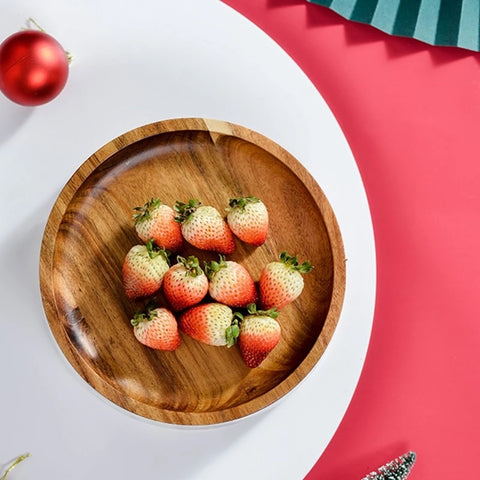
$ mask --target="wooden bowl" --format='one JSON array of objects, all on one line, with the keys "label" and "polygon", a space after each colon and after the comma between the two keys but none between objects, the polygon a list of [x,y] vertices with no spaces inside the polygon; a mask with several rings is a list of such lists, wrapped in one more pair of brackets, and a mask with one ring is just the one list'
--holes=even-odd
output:
[{"label": "wooden bowl", "polygon": [[[86,160],[68,182],[55,202],[45,229],[40,256],[40,281],[43,304],[52,333],[68,361],[90,385],[109,400],[129,411],[147,418],[172,424],[195,425],[215,424],[242,418],[269,406],[296,386],[316,364],[330,341],[340,315],[345,287],[345,261],[341,235],[332,209],[318,184],[300,163],[276,143],[246,128],[221,121],[190,118],[162,121],[135,129],[111,141]],[[138,240],[132,222],[133,207],[143,204],[153,196],[168,204],[195,198],[224,212],[230,198],[251,195],[261,198],[269,209],[270,229],[266,243],[258,249],[236,240],[237,250],[228,258],[242,263],[256,281],[266,263],[277,260],[281,250],[297,255],[300,262],[308,259],[316,268],[304,277],[305,289],[296,301],[283,309],[278,319],[282,328],[282,337],[276,348],[258,368],[250,369],[243,363],[237,345],[231,348],[206,346],[182,334],[182,345],[175,352],[161,352],[144,347],[134,338],[130,321],[139,305],[126,299],[122,289],[121,268],[126,253]],[[202,252],[186,245],[181,255],[197,254],[202,260],[219,258],[214,252]]]}]

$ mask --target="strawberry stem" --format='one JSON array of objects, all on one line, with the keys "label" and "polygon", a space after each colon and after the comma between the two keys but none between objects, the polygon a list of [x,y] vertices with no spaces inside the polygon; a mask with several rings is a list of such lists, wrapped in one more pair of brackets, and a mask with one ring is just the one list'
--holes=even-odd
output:
[{"label": "strawberry stem", "polygon": [[233,346],[237,341],[240,331],[239,325],[237,324],[233,324],[227,328],[225,332],[225,336],[227,343],[227,347],[229,348]]},{"label": "strawberry stem", "polygon": [[252,303],[247,306],[247,310],[249,314],[253,315],[257,315],[268,316],[274,319],[275,319],[279,316],[279,312],[276,310],[276,306],[271,309],[267,310],[258,310],[256,304]]},{"label": "strawberry stem", "polygon": [[173,208],[178,215],[174,217],[176,222],[182,223],[186,222],[202,203],[196,199],[190,199],[188,203],[184,203],[177,200]]},{"label": "strawberry stem", "polygon": [[141,312],[136,312],[138,313],[135,313],[133,318],[130,321],[130,322],[133,326],[137,326],[138,325],[142,322],[146,320],[147,320],[147,318],[145,314]]},{"label": "strawberry stem", "polygon": [[170,252],[168,251],[164,248],[160,248],[156,245],[154,243],[153,237],[147,241],[146,246],[148,254],[151,259],[154,259],[160,255],[163,256],[164,260],[170,265]]},{"label": "strawberry stem", "polygon": [[147,312],[136,312],[130,322],[133,326],[138,326],[141,322],[153,320],[157,315],[157,312],[155,311],[156,305],[155,301],[153,300],[149,302],[145,308]]},{"label": "strawberry stem", "polygon": [[205,267],[205,273],[209,279],[210,281],[216,273],[222,268],[226,268],[227,265],[224,256],[220,254],[219,257],[219,262],[213,261],[204,263]]},{"label": "strawberry stem", "polygon": [[133,215],[134,222],[135,220],[135,225],[150,219],[151,217],[151,213],[156,209],[162,204],[161,200],[158,198],[154,199],[153,197],[141,207],[135,207],[133,211],[138,212]]},{"label": "strawberry stem", "polygon": [[314,267],[308,260],[301,264],[299,264],[296,256],[289,255],[286,251],[282,251],[280,255],[280,259],[284,264],[297,271],[303,274],[309,273]]},{"label": "strawberry stem", "polygon": [[177,256],[177,262],[183,264],[186,269],[185,275],[195,277],[199,276],[203,274],[203,270],[200,266],[198,258],[194,256],[190,256],[186,259],[181,256]]},{"label": "strawberry stem", "polygon": [[148,240],[146,244],[147,251],[150,258],[153,259],[157,257],[159,253],[157,248],[154,244],[153,238],[152,238]]},{"label": "strawberry stem", "polygon": [[260,199],[256,197],[252,196],[249,196],[245,197],[231,198],[229,201],[229,205],[232,209],[237,208],[241,210],[244,210],[247,204],[252,203],[256,203],[260,202]]},{"label": "strawberry stem", "polygon": [[239,325],[243,319],[243,315],[239,312],[234,312],[233,314],[232,321],[231,325],[225,330],[225,337],[227,344],[228,348],[232,347],[237,341],[239,336],[240,330]]}]

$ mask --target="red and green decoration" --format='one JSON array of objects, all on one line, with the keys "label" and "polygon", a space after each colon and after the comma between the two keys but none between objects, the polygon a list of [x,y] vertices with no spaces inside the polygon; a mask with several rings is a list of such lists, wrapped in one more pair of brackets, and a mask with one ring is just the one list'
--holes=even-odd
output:
[{"label": "red and green decoration", "polygon": [[28,28],[12,34],[0,44],[0,91],[13,102],[25,106],[37,106],[49,102],[58,96],[66,84],[68,77],[71,58],[70,54],[66,52],[57,40],[48,34],[30,18]]},{"label": "red and green decoration", "polygon": [[372,472],[361,480],[406,480],[412,469],[417,455],[411,451],[379,468],[377,472]]}]

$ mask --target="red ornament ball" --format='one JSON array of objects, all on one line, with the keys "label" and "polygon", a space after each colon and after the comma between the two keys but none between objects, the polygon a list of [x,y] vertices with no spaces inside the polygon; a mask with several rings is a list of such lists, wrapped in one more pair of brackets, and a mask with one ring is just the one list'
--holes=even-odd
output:
[{"label": "red ornament ball", "polygon": [[54,38],[42,31],[26,30],[11,35],[0,44],[0,91],[11,100],[21,105],[28,106],[37,106],[48,102],[56,97],[63,89],[67,81],[69,70],[69,63],[67,55],[63,48]]}]

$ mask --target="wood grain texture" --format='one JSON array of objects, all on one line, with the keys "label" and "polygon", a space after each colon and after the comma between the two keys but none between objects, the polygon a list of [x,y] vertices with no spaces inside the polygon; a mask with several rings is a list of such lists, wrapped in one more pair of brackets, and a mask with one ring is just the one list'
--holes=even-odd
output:
[{"label": "wood grain texture", "polygon": [[[246,128],[221,121],[191,118],[169,120],[140,127],[111,141],[86,160],[64,187],[53,207],[45,229],[40,256],[40,285],[45,312],[55,339],[71,365],[97,391],[116,404],[138,415],[167,423],[191,425],[214,424],[238,419],[263,409],[283,396],[299,383],[320,359],[334,332],[341,311],[345,286],[345,260],[341,235],[332,209],[316,181],[296,159],[274,142]],[[224,212],[230,198],[253,194],[262,199],[269,210],[270,228],[266,243],[258,249],[236,240],[237,250],[228,258],[242,263],[257,281],[265,264],[277,260],[282,249],[297,255],[300,262],[309,259],[315,267],[305,278],[305,288],[298,300],[283,309],[278,319],[282,328],[282,340],[260,367],[252,369],[245,366],[236,347],[229,349],[204,345],[182,334],[182,344],[175,352],[159,352],[144,347],[134,338],[129,320],[140,305],[127,300],[122,290],[121,269],[126,252],[139,241],[132,224],[133,207],[143,204],[153,196],[168,204],[195,198]],[[195,254],[202,260],[217,259],[216,253],[200,251],[186,244],[183,255]]]}]

